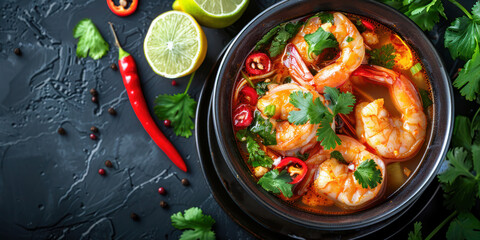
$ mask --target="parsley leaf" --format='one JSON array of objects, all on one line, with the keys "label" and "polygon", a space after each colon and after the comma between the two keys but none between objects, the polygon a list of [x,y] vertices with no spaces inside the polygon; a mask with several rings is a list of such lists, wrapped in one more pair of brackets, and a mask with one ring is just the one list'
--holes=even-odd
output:
[{"label": "parsley leaf", "polygon": [[348,164],[345,160],[343,156],[339,151],[335,150],[330,153],[330,158],[334,158],[338,161],[343,164]]},{"label": "parsley leaf", "polygon": [[436,23],[440,21],[440,16],[444,17],[446,20],[446,16],[444,12],[444,8],[441,0],[384,0],[380,0],[380,1],[393,7],[403,13],[417,24],[422,30],[426,30],[430,31]]},{"label": "parsley leaf", "polygon": [[329,101],[328,107],[332,110],[334,116],[335,116],[340,113],[347,115],[348,114],[353,110],[353,106],[356,102],[355,97],[353,94],[349,93],[340,93],[340,92],[337,88],[325,87],[324,91],[325,93],[325,99]]},{"label": "parsley leaf", "polygon": [[334,17],[332,13],[326,12],[319,12],[321,13],[317,13],[316,16],[318,16],[320,19],[322,24],[326,23],[330,23],[330,24],[334,25]]},{"label": "parsley leaf", "polygon": [[469,60],[474,54],[476,48],[477,48],[480,41],[480,4],[478,1],[472,9],[473,17],[468,17],[464,16],[457,18],[452,23],[450,27],[448,27],[445,33],[445,39],[444,43],[445,47],[449,49],[452,58],[456,59],[457,57],[465,61]]},{"label": "parsley leaf", "polygon": [[269,168],[273,165],[273,161],[270,157],[266,155],[265,151],[262,150],[259,145],[255,140],[253,135],[245,129],[241,129],[243,130],[238,131],[236,135],[239,140],[243,142],[247,141],[246,142],[246,147],[248,154],[249,152],[248,160],[250,164],[252,167],[256,167],[260,166]]},{"label": "parsley leaf", "polygon": [[295,36],[299,29],[302,25],[302,23],[300,22],[293,23],[289,22],[290,23],[282,24],[280,26],[277,35],[273,38],[269,51],[270,57],[275,57],[281,53],[284,49],[286,45],[288,40],[294,36]]},{"label": "parsley leaf", "polygon": [[172,95],[165,94],[161,94],[156,97],[155,101],[154,112],[159,119],[164,120],[169,119],[174,129],[174,133],[178,136],[182,136],[188,138],[192,135],[191,129],[194,129],[194,124],[192,120],[195,114],[196,106],[197,102],[188,95],[187,92],[194,76],[192,73],[188,85],[184,93]]},{"label": "parsley leaf", "polygon": [[477,99],[477,96],[480,92],[480,51],[478,46],[477,46],[474,53],[472,58],[466,63],[464,67],[460,72],[458,76],[452,84],[459,89],[462,96],[463,96],[468,100],[472,101]]},{"label": "parsley leaf", "polygon": [[309,120],[311,124],[318,124],[324,116],[326,112],[328,112],[327,108],[322,103],[319,98],[316,98],[314,102],[313,98],[313,94],[309,92],[295,91],[290,94],[290,98],[289,102],[294,106],[300,110],[291,111],[288,117],[288,121],[296,125],[301,125],[306,124]]},{"label": "parsley leaf", "polygon": [[275,35],[276,34],[277,34],[280,28],[280,25],[278,25],[265,34],[260,41],[258,41],[254,49],[254,51],[258,51],[259,50],[265,45],[269,43]]},{"label": "parsley leaf", "polygon": [[370,50],[366,50],[367,52],[370,56],[369,60],[369,64],[382,66],[389,69],[392,69],[395,64],[394,58],[395,60],[396,55],[393,53],[395,53],[395,49],[393,45],[391,44],[387,44],[380,47],[382,48]]},{"label": "parsley leaf", "polygon": [[288,183],[292,181],[292,179],[287,170],[283,170],[280,174],[278,169],[273,169],[265,174],[265,175],[261,177],[257,183],[260,185],[267,191],[274,192],[272,193],[278,194],[282,193],[285,197],[289,198],[293,196],[293,191],[292,193],[293,185]]},{"label": "parsley leaf", "polygon": [[308,57],[311,57],[312,52],[316,55],[320,55],[324,49],[329,48],[333,48],[338,47],[339,44],[335,37],[332,33],[326,31],[322,29],[324,28],[319,27],[316,32],[309,34],[305,34],[304,38],[308,45]]},{"label": "parsley leaf", "polygon": [[453,183],[456,178],[460,176],[467,176],[471,175],[470,170],[472,166],[471,162],[467,160],[468,152],[461,148],[457,148],[450,150],[447,154],[447,159],[449,162],[450,167],[443,173],[438,175],[440,182],[449,184]]},{"label": "parsley leaf", "polygon": [[257,133],[263,140],[263,144],[266,145],[275,145],[277,144],[276,137],[276,131],[277,130],[273,129],[273,124],[268,120],[270,119],[264,119],[259,111],[255,111],[254,115],[254,119],[252,124],[250,127],[250,131],[253,133]]},{"label": "parsley leaf", "polygon": [[257,94],[260,96],[258,97],[265,95],[268,90],[268,85],[271,84],[272,84],[272,82],[268,82],[262,81],[264,82],[260,82],[256,84],[256,89],[255,87]]},{"label": "parsley leaf", "polygon": [[425,109],[432,105],[433,103],[431,99],[430,98],[430,94],[427,90],[423,89],[419,89],[419,91],[421,98],[423,106]]},{"label": "parsley leaf", "polygon": [[109,44],[105,41],[100,33],[94,24],[91,20],[86,18],[82,20],[77,24],[73,30],[74,37],[79,39],[77,46],[76,53],[77,57],[85,58],[88,55],[95,60],[102,58],[109,50]]},{"label": "parsley leaf", "polygon": [[357,168],[354,173],[354,176],[360,184],[361,184],[362,188],[374,188],[379,184],[382,182],[382,176],[381,171],[377,168],[378,166],[373,159],[370,159],[363,161]]},{"label": "parsley leaf", "polygon": [[185,210],[183,214],[179,212],[171,216],[172,225],[176,228],[180,230],[189,229],[194,229],[184,231],[180,237],[180,240],[198,240],[196,239],[205,240],[211,240],[215,239],[215,233],[211,229],[215,221],[212,217],[208,215],[204,215],[201,209],[197,207],[192,207],[192,208]]},{"label": "parsley leaf", "polygon": [[447,239],[480,239],[480,221],[471,213],[460,213],[457,218],[452,221],[447,231],[446,235]]},{"label": "parsley leaf", "polygon": [[470,119],[464,116],[456,116],[455,121],[452,139],[452,145],[455,147],[462,147],[468,150],[471,150],[471,145],[473,137],[473,133],[471,130],[471,123]]},{"label": "parsley leaf", "polygon": [[408,240],[423,240],[421,231],[422,227],[422,226],[421,222],[415,222],[414,225],[414,230],[410,232],[409,232],[408,236]]},{"label": "parsley leaf", "polygon": [[339,137],[338,137],[333,129],[332,130],[331,123],[332,123],[331,119],[327,119],[323,118],[321,122],[316,134],[317,136],[317,141],[320,141],[322,146],[326,149],[332,149],[336,147],[336,145],[341,145],[341,141]]}]

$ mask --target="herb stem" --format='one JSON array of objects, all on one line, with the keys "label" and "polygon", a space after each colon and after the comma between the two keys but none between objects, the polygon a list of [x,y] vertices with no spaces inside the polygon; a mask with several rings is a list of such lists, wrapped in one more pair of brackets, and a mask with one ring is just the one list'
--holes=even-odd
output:
[{"label": "herb stem", "polygon": [[247,75],[242,71],[241,72],[242,76],[244,77],[251,87],[255,88],[254,84],[253,83]]},{"label": "herb stem", "polygon": [[193,72],[190,76],[190,78],[188,84],[184,93],[185,95],[188,91],[190,86],[195,74],[195,72]]},{"label": "herb stem", "polygon": [[426,240],[430,240],[444,225],[451,221],[451,219],[457,215],[459,213],[456,211],[454,211],[441,223],[424,239]]},{"label": "herb stem", "polygon": [[462,10],[469,19],[473,19],[471,14],[459,3],[455,0],[449,0],[450,2]]}]

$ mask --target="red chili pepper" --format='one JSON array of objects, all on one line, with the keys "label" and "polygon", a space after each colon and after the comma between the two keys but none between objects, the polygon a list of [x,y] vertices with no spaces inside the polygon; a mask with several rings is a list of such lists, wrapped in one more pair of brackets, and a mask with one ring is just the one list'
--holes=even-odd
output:
[{"label": "red chili pepper", "polygon": [[271,68],[271,61],[269,57],[266,54],[262,53],[253,53],[247,57],[245,65],[246,67],[247,72],[252,75],[259,75],[264,74],[269,72]]},{"label": "red chili pepper", "polygon": [[241,95],[240,102],[252,105],[252,106],[256,106],[258,99],[258,95],[255,89],[249,86],[245,86],[240,92]]},{"label": "red chili pepper", "polygon": [[136,11],[138,4],[138,0],[133,0],[128,8],[126,8],[127,4],[127,1],[125,0],[120,0],[120,5],[118,6],[115,4],[113,0],[107,0],[107,4],[111,11],[115,14],[121,17],[124,17],[130,15]]},{"label": "red chili pepper", "polygon": [[274,168],[279,169],[286,167],[287,166],[288,166],[287,170],[290,174],[291,176],[298,175],[289,183],[291,184],[295,184],[300,182],[306,175],[308,168],[305,162],[297,158],[293,157],[287,157],[283,159],[282,159],[279,164]]},{"label": "red chili pepper", "polygon": [[252,108],[245,104],[242,104],[235,109],[233,113],[234,126],[237,128],[242,129],[247,127],[252,123],[253,119],[253,113]]},{"label": "red chili pepper", "polygon": [[361,21],[364,26],[368,29],[372,31],[376,30],[375,29],[374,25],[371,23],[367,21],[362,19]]},{"label": "red chili pepper", "polygon": [[136,65],[133,57],[122,49],[119,43],[112,23],[109,23],[115,38],[115,42],[119,49],[119,59],[118,64],[130,102],[135,113],[140,122],[152,139],[162,150],[173,163],[182,170],[186,172],[187,168],[182,158],[178,152],[168,139],[164,135],[155,123],[149,112],[141,87]]}]

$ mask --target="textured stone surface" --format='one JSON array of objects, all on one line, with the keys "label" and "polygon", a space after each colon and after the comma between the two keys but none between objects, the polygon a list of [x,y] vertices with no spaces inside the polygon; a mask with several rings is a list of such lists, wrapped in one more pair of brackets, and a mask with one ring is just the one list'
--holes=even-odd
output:
[{"label": "textured stone surface", "polygon": [[[171,9],[172,1],[140,1],[137,13],[123,19],[111,13],[104,1],[96,0],[74,1],[20,0],[0,0],[0,67],[1,71],[0,90],[0,239],[177,239],[181,232],[170,226],[170,215],[196,205],[216,219],[215,230],[219,239],[247,239],[252,237],[233,222],[214,200],[202,176],[193,138],[176,137],[170,129],[157,122],[164,133],[172,141],[186,161],[189,170],[186,174],[174,166],[153,142],[137,120],[129,103],[119,72],[110,69],[110,63],[116,63],[118,53],[113,44],[113,37],[108,28],[108,21],[114,22],[122,45],[136,60],[146,99],[151,110],[155,96],[161,93],[181,93],[188,83],[188,76],[177,80],[178,86],[171,86],[170,81],[154,74],[144,59],[142,42],[150,23],[158,14]],[[221,30],[204,28],[210,45],[207,58],[195,77],[190,93],[197,100],[204,79],[222,48],[252,17],[276,1],[252,1],[246,13],[235,25]],[[71,34],[77,22],[84,18],[91,18],[112,48],[101,60],[79,59],[75,56],[76,41]],[[442,44],[445,23],[429,35],[440,50],[450,69],[454,66]],[[89,88],[96,88],[99,93],[99,104],[91,103]],[[98,140],[94,141],[89,138],[91,125],[99,128]],[[140,221],[134,221],[129,217],[133,211],[140,216]],[[164,196],[157,192],[159,186],[164,186],[168,193]],[[24,55],[18,57],[13,51],[18,46]],[[63,137],[56,132],[62,126],[67,132]],[[190,180],[190,186],[181,185],[182,177]],[[99,167],[107,169],[104,177],[97,173]],[[159,206],[161,200],[168,202],[169,207],[164,209]],[[103,163],[110,159],[114,167],[105,168]],[[106,111],[112,106],[118,114],[113,116]]]}]

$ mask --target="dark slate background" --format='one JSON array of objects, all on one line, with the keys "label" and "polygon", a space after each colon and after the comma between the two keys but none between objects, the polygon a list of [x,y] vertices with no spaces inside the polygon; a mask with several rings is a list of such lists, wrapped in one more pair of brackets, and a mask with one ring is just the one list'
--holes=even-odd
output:
[{"label": "dark slate background", "polygon": [[[151,110],[155,96],[162,93],[180,93],[185,89],[189,77],[177,79],[178,85],[172,86],[170,81],[155,74],[145,60],[142,43],[151,21],[158,15],[171,9],[172,0],[140,1],[137,13],[123,19],[111,13],[104,0],[69,0],[59,1],[37,0],[0,0],[0,223],[0,239],[177,239],[181,232],[171,227],[170,218],[172,214],[197,205],[217,220],[214,229],[219,239],[249,239],[253,237],[233,222],[215,201],[202,175],[193,137],[186,139],[175,135],[158,120],[158,125],[177,148],[186,161],[189,170],[186,174],[174,166],[153,142],[137,120],[129,103],[119,72],[110,69],[110,63],[116,63],[118,54],[107,21],[113,22],[125,50],[131,53],[136,60],[146,99]],[[222,49],[250,19],[277,0],[252,0],[245,14],[233,25],[224,29],[204,28],[208,41],[208,54],[197,74],[189,92],[197,101],[204,80]],[[82,18],[91,18],[112,48],[101,60],[79,59],[75,56],[76,41],[71,33],[74,27]],[[428,35],[443,56],[448,69],[460,68],[463,63],[453,62],[443,46],[443,31],[462,12],[444,0],[449,21],[444,20]],[[441,220],[429,216],[423,216],[427,235]],[[99,93],[99,104],[91,103],[89,88],[96,88]],[[89,138],[91,125],[99,128],[98,140],[94,141]],[[471,115],[476,108],[461,104],[460,113]],[[441,197],[437,198],[431,210],[441,209]],[[159,195],[157,190],[161,185],[168,191],[165,196]],[[129,217],[133,211],[140,216],[140,221],[134,221]],[[110,169],[104,167],[105,160],[111,160],[115,166]],[[67,130],[65,137],[56,133],[59,126]],[[24,55],[18,57],[12,51],[18,46]],[[100,176],[97,172],[99,168],[106,168],[107,176]],[[117,116],[110,115],[106,110],[111,107],[117,110]],[[190,179],[190,186],[182,186],[181,178]],[[474,1],[460,1],[469,10]],[[171,206],[164,210],[159,204],[163,200]],[[457,93],[456,102],[464,101]]]}]

